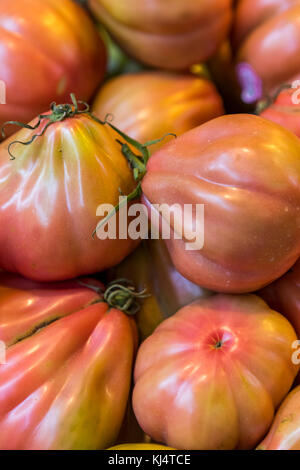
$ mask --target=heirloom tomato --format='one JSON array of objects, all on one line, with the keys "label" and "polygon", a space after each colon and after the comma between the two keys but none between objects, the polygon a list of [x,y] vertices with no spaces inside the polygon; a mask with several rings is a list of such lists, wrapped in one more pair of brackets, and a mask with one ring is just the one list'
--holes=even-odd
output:
[{"label": "heirloom tomato", "polygon": [[95,16],[108,30],[119,43],[124,50],[140,61],[152,66],[167,69],[185,69],[197,62],[205,60],[212,55],[229,32],[232,14],[232,0],[174,0],[167,2],[163,0],[150,0],[146,1],[136,0],[88,0],[88,5]]},{"label": "heirloom tomato", "polygon": [[70,0],[0,0],[0,58],[1,62],[0,79],[6,90],[6,104],[0,104],[0,125],[9,120],[27,122],[46,109],[51,101],[56,100],[62,102],[67,100],[71,92],[76,94],[79,100],[89,100],[104,76],[106,64],[106,54],[104,45],[96,29],[86,13],[81,7]]},{"label": "heirloom tomato", "polygon": [[162,240],[150,240],[141,242],[139,247],[120,264],[110,270],[108,274],[111,281],[117,278],[130,278],[136,287],[140,290],[146,289],[149,296],[144,299],[140,309],[136,315],[136,319],[142,340],[149,336],[162,321],[175,313],[180,308],[188,304],[198,298],[205,298],[213,293],[187,280],[175,269],[165,245]]},{"label": "heirloom tomato", "polygon": [[298,385],[287,397],[282,404],[278,411],[272,426],[269,432],[263,441],[258,447],[258,450],[300,450],[300,388]]},{"label": "heirloom tomato", "polygon": [[283,83],[289,83],[300,77],[300,30],[299,26],[300,16],[300,0],[238,0],[234,26],[233,42],[236,52],[237,70],[243,89],[243,99],[249,102],[258,100],[264,95],[276,90]]},{"label": "heirloom tomato", "polygon": [[[51,112],[46,114],[38,127],[34,129],[40,120],[34,120],[30,129],[23,129],[0,144],[0,267],[7,271],[19,273],[25,277],[40,281],[56,281],[96,272],[118,264],[138,243],[129,237],[122,240],[118,239],[118,217],[115,218],[116,226],[115,232],[102,239],[92,235],[99,221],[98,208],[101,204],[116,205],[119,201],[120,192],[127,193],[134,189],[135,183],[131,170],[122,152],[121,137],[109,126],[95,121],[88,112],[80,112],[70,105],[53,105]],[[31,141],[30,145],[23,145],[19,142],[27,143]]]},{"label": "heirloom tomato", "polygon": [[153,440],[178,449],[199,450],[251,449],[261,440],[271,425],[275,410],[290,389],[299,367],[292,362],[292,344],[296,339],[296,333],[288,321],[280,314],[271,310],[263,300],[253,295],[219,295],[193,302],[159,325],[155,331],[140,347],[135,366],[135,385],[133,393],[133,408],[140,426]]},{"label": "heirloom tomato", "polygon": [[112,115],[114,125],[138,141],[143,143],[158,139],[169,133],[179,135],[194,127],[220,115],[224,114],[222,100],[213,83],[206,79],[189,75],[181,75],[159,72],[143,72],[145,73],[128,74],[117,77],[109,81],[100,89],[93,106],[93,112],[103,120],[108,113]]},{"label": "heirloom tomato", "polygon": [[105,293],[101,284],[89,279],[61,283],[40,285],[11,275],[1,274],[0,285],[0,337],[4,338],[7,347],[5,360],[0,364],[0,449],[37,450],[101,449],[115,444],[125,412],[130,388],[133,362],[137,341],[134,320],[122,312],[128,300],[121,291],[122,304],[117,286],[111,286]]},{"label": "heirloom tomato", "polygon": [[[296,136],[277,124],[253,115],[227,115],[215,119],[196,128],[169,142],[151,156],[147,166],[147,172],[142,182],[144,200],[151,209],[156,204],[176,205],[180,210],[171,224],[174,233],[166,243],[176,269],[185,277],[194,283],[215,291],[234,293],[251,292],[268,284],[285,273],[296,261],[300,254],[300,141]],[[187,249],[187,242],[193,236],[196,240],[201,232],[204,237],[204,246],[195,244]],[[190,218],[182,217],[187,204],[192,205],[193,211]],[[200,204],[204,205],[204,228],[201,224],[201,212],[197,213],[196,209]],[[182,237],[174,237],[179,223]]]},{"label": "heirloom tomato", "polygon": [[264,109],[260,112],[260,116],[270,120],[279,124],[285,127],[291,131],[295,134],[300,138],[300,100],[299,98],[300,94],[298,90],[291,89],[287,89],[280,92],[274,101],[262,101],[261,105]]}]

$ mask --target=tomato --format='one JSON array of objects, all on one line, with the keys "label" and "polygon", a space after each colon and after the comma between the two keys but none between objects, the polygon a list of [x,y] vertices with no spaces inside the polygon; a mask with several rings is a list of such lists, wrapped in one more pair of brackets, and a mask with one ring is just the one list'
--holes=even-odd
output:
[{"label": "tomato", "polygon": [[[288,89],[290,90],[285,90],[280,93],[274,102],[272,102],[259,114],[263,117],[270,120],[275,122],[285,127],[296,134],[300,138],[300,101],[298,96],[299,92],[292,89]],[[295,100],[293,103],[293,97]]]},{"label": "tomato", "polygon": [[112,447],[107,450],[138,450],[136,451],[145,450],[174,450],[174,449],[160,445],[156,444],[144,443],[138,443],[134,444],[125,444]]},{"label": "tomato", "polygon": [[[192,128],[220,115],[224,114],[222,100],[214,85],[208,80],[190,75],[178,75],[160,72],[143,72],[145,73],[129,74],[123,75],[109,81],[101,88],[93,106],[93,112],[102,119],[110,113],[113,117],[113,124],[136,140],[143,143],[158,139],[169,133],[179,135]],[[164,139],[160,146],[165,143]]]},{"label": "tomato", "polygon": [[[203,230],[200,222],[194,236],[189,230],[189,222],[178,216],[178,220],[183,237],[179,239],[173,236],[166,243],[176,269],[185,277],[194,283],[215,291],[234,293],[251,292],[268,284],[285,273],[298,259],[300,252],[300,141],[293,134],[274,123],[253,115],[227,115],[213,120],[200,126],[169,142],[153,155],[148,162],[146,175],[142,182],[144,200],[150,208],[155,204],[176,204],[184,214],[184,204],[204,204],[204,246],[195,244],[187,249],[186,244],[192,234],[194,238]],[[191,223],[194,227],[201,217],[194,209]],[[171,220],[171,228],[175,228],[175,222]]]},{"label": "tomato", "polygon": [[39,286],[35,283],[11,276],[1,275],[1,318],[0,329],[6,339],[6,359],[0,366],[0,449],[47,450],[95,449],[106,448],[115,443],[125,412],[130,387],[133,361],[137,341],[134,321],[119,309],[110,307],[103,296],[101,284],[87,279],[51,285]]},{"label": "tomato", "polygon": [[[127,194],[136,186],[129,166],[121,150],[120,138],[110,126],[98,123],[87,113],[72,115],[75,111],[69,104],[61,109],[66,109],[69,117],[59,122],[54,122],[46,129],[49,122],[45,118],[36,130],[24,129],[2,143],[0,147],[0,267],[9,272],[17,272],[25,277],[39,281],[49,281],[62,280],[100,271],[118,263],[136,246],[137,242],[129,238],[121,240],[112,238],[100,239],[92,236],[100,219],[96,214],[98,206],[103,203],[115,205],[119,201],[120,191]],[[57,105],[47,117],[53,119],[65,115]],[[13,141],[29,142],[36,134],[45,132],[28,146],[17,143],[9,147]],[[13,153],[14,160],[9,160],[8,147]],[[31,124],[37,124],[36,119]]]},{"label": "tomato", "polygon": [[300,340],[300,266],[299,261],[286,275],[268,286],[259,293],[268,304],[273,308],[281,312],[291,322],[295,329]]},{"label": "tomato", "polygon": [[184,69],[199,61],[204,61],[215,52],[219,45],[228,33],[231,22],[232,11],[232,0],[173,0],[171,4],[162,0],[151,0],[144,2],[137,0],[109,0],[88,0],[88,5],[95,16],[108,30],[126,51],[135,58],[142,62],[155,67],[167,69]]},{"label": "tomato", "polygon": [[[71,92],[75,93],[78,99],[89,100],[104,76],[106,64],[106,54],[104,45],[95,27],[83,9],[70,0],[4,0],[0,1],[0,50],[1,64],[0,79],[6,86],[6,104],[0,104],[0,125],[9,120],[27,122],[31,120],[37,115],[47,109],[51,101],[58,101],[63,102],[67,100]],[[11,133],[17,128],[11,128]]]},{"label": "tomato", "polygon": [[269,432],[263,441],[258,447],[258,450],[300,450],[300,387],[297,387],[289,394],[282,404],[278,412],[271,428]]},{"label": "tomato", "polygon": [[196,285],[184,278],[175,268],[171,260],[167,250],[162,240],[149,240],[142,242],[140,246],[120,264],[110,270],[109,275],[109,280],[120,278],[127,278],[133,281],[138,290],[146,289],[149,296],[143,300],[140,310],[136,315],[136,319],[142,340],[149,336],[162,321],[175,313],[180,308],[201,297],[205,298],[213,293]]},{"label": "tomato", "polygon": [[282,83],[290,83],[300,76],[300,31],[298,26],[300,18],[300,0],[270,0],[266,1],[258,0],[239,0],[235,19],[234,32],[234,42],[236,49],[236,58],[238,65],[238,72],[244,90],[243,97],[246,102],[256,101],[266,94],[276,90]]},{"label": "tomato", "polygon": [[133,394],[133,408],[140,425],[152,439],[178,449],[201,450],[249,449],[254,447],[266,433],[272,422],[275,409],[290,389],[299,367],[293,364],[291,346],[297,336],[289,322],[280,314],[272,310],[259,298],[253,295],[235,296],[219,294],[207,299],[198,300],[182,309],[170,318],[164,321],[140,347],[135,367],[135,386]]}]

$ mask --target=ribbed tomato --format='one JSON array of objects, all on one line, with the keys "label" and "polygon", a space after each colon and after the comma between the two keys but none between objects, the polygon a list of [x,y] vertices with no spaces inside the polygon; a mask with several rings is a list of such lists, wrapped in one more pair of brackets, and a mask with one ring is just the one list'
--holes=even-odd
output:
[{"label": "ribbed tomato", "polygon": [[150,158],[142,185],[146,203],[152,208],[154,204],[177,205],[182,215],[187,204],[192,204],[195,210],[197,204],[204,204],[204,246],[187,250],[186,243],[191,235],[190,226],[195,227],[200,218],[194,209],[191,221],[179,216],[170,223],[173,230],[180,225],[182,238],[172,236],[166,243],[175,266],[182,275],[194,283],[215,291],[235,293],[251,292],[268,284],[285,273],[296,261],[300,254],[300,142],[298,138],[277,124],[253,115],[228,115],[217,118],[190,131],[166,144]]},{"label": "ribbed tomato", "polygon": [[[221,98],[212,82],[206,79],[188,75],[183,75],[159,72],[143,72],[145,73],[128,74],[122,75],[109,81],[100,89],[93,106],[93,112],[103,120],[108,113],[112,115],[114,125],[141,143],[152,141],[160,138],[169,133],[179,135],[211,119],[224,114],[224,110]],[[160,146],[167,141],[163,140]],[[151,151],[155,150],[151,146]]]},{"label": "ribbed tomato", "polygon": [[[96,122],[88,113],[76,114],[74,106],[69,105],[61,106],[54,106],[36,129],[24,129],[2,143],[0,147],[0,267],[7,271],[16,272],[28,278],[40,281],[51,281],[62,280],[96,272],[117,264],[136,246],[137,242],[128,237],[122,240],[118,240],[118,221],[116,221],[116,238],[100,239],[92,236],[101,217],[96,215],[98,206],[102,204],[118,204],[120,191],[126,194],[132,190],[135,185],[131,170],[122,152],[121,137],[109,126]],[[30,145],[11,144],[16,141],[29,142],[39,133],[44,134],[32,141]],[[8,148],[15,159],[10,161]],[[30,124],[37,125],[37,119]]]},{"label": "ribbed tomato", "polygon": [[39,285],[17,277],[0,274],[0,338],[4,338],[7,346],[5,362],[0,364],[0,449],[23,449],[46,450],[97,449],[106,448],[115,443],[124,417],[131,382],[132,368],[137,339],[134,321],[119,309],[109,307],[117,303],[123,309],[117,290],[104,292],[103,286],[98,282],[87,279],[62,283]]},{"label": "ribbed tomato", "polygon": [[[78,99],[89,100],[104,76],[106,61],[106,54],[104,45],[96,29],[86,13],[81,7],[70,0],[0,0],[0,59],[1,63],[0,80],[4,82],[6,90],[6,104],[0,104],[0,127],[6,121],[13,120],[27,123],[40,113],[47,109],[51,101],[65,102],[71,93],[75,93]],[[15,129],[11,128],[10,133]]]},{"label": "ribbed tomato", "polygon": [[243,96],[246,101],[251,102],[261,98],[263,94],[268,94],[276,89],[283,83],[290,83],[300,76],[300,30],[299,26],[300,16],[300,0],[294,0],[243,0],[239,0],[235,17],[234,30],[234,43],[236,50],[236,58],[238,65],[238,72],[243,88]]},{"label": "ribbed tomato", "polygon": [[258,297],[253,295],[233,296],[221,294],[190,304],[162,323],[140,347],[135,367],[135,386],[133,394],[133,407],[140,426],[154,440],[179,449],[198,450],[251,449],[261,440],[271,425],[275,410],[290,389],[299,367],[292,362],[292,344],[297,338],[294,329],[284,317],[271,309]]},{"label": "ribbed tomato", "polygon": [[170,69],[184,69],[197,62],[202,62],[214,53],[228,33],[231,22],[232,10],[232,0],[174,0],[170,3],[163,0],[150,0],[146,1],[134,0],[88,0],[88,4],[97,19],[103,23],[108,30],[126,51],[140,61],[159,68]]},{"label": "ribbed tomato", "polygon": [[258,450],[300,450],[300,387],[297,387],[289,394],[282,404],[276,416],[272,426],[269,432],[263,441],[258,447]]}]

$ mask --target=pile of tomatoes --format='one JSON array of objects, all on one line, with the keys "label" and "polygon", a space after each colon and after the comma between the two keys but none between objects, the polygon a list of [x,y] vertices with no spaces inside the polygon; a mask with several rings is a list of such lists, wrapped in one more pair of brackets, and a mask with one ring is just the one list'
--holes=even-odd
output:
[{"label": "pile of tomatoes", "polygon": [[[3,132],[0,147],[0,449],[141,449],[228,450],[241,449],[300,450],[300,196],[300,0],[85,0],[0,0],[0,124]],[[128,236],[130,224],[139,225],[134,218],[134,203],[143,204],[147,236]],[[193,211],[182,221],[183,237],[178,236],[178,213],[188,206],[201,206],[204,212]],[[157,207],[178,207],[169,221],[169,237],[162,237],[165,218]],[[199,236],[203,228],[203,243],[192,250],[189,243]],[[103,227],[114,227],[116,236],[108,236]],[[157,214],[157,226],[153,228],[152,214]]]}]

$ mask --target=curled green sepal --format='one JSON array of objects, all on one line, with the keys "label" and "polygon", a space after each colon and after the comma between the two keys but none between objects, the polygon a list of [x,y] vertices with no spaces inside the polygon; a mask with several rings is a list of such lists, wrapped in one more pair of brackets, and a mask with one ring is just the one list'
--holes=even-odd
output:
[{"label": "curled green sepal", "polygon": [[128,315],[132,316],[136,314],[140,310],[141,306],[140,301],[151,296],[147,294],[147,290],[146,288],[138,292],[137,292],[133,282],[125,278],[121,278],[115,280],[108,284],[105,290],[99,287],[82,281],[78,281],[78,284],[84,287],[91,289],[100,295],[101,299],[95,302],[96,303],[100,301],[105,301],[111,308],[115,308],[120,310]]},{"label": "curled green sepal", "polygon": [[[146,173],[146,168],[150,155],[148,148],[149,147],[163,141],[166,137],[170,136],[177,137],[174,133],[169,133],[158,139],[142,144],[130,137],[106,120],[105,123],[117,132],[125,141],[125,143],[117,139],[117,142],[120,144],[122,153],[127,160],[132,169],[133,173],[134,179],[137,184],[133,191],[129,194],[124,196],[121,202],[116,205],[113,210],[98,223],[96,228],[93,233],[93,237],[94,237],[98,229],[105,225],[111,217],[115,215],[119,210],[129,202],[140,198],[142,194],[141,184],[142,180]],[[135,148],[141,154],[139,155],[134,152],[131,147]]]},{"label": "curled green sepal", "polygon": [[[8,147],[8,151],[11,160],[15,160],[15,158],[11,151],[11,147],[16,144],[29,145],[35,141],[38,137],[42,137],[45,133],[48,128],[53,124],[57,122],[63,121],[64,119],[73,117],[79,114],[84,114],[89,113],[89,107],[87,103],[81,101],[77,101],[75,95],[71,94],[71,98],[73,106],[70,104],[61,104],[57,105],[55,102],[51,103],[50,108],[51,112],[48,114],[40,114],[38,117],[37,123],[33,126],[16,121],[8,121],[4,123],[1,129],[1,135],[4,140],[6,136],[5,131],[5,127],[8,125],[16,125],[22,128],[33,130],[38,129],[42,122],[46,122],[46,124],[41,132],[33,135],[31,139],[25,142],[16,140],[11,142]],[[85,106],[80,110],[79,105]]]}]

